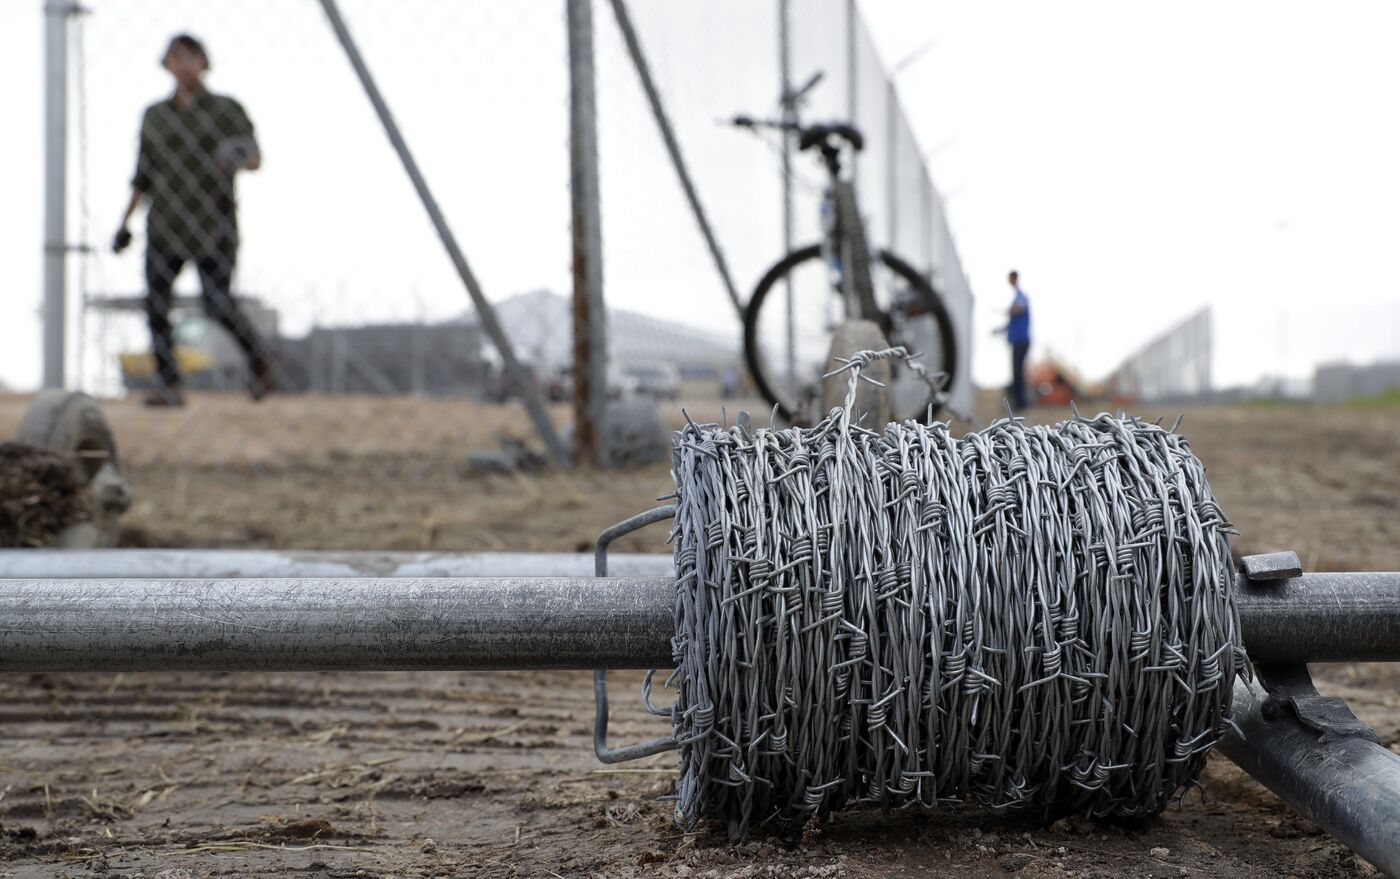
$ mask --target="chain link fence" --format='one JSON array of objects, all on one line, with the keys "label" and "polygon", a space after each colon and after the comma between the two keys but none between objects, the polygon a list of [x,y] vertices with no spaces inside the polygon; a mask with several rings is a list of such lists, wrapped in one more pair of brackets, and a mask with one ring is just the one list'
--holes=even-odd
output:
[{"label": "chain link fence", "polygon": [[[327,436],[316,424],[362,410],[365,430],[331,431],[336,442],[363,443],[382,431],[384,452],[415,442],[377,417],[383,398],[438,398],[438,405],[505,406],[497,416],[458,420],[530,433],[497,350],[317,0],[96,0],[68,17],[68,236],[79,251],[69,257],[68,383],[102,396],[170,403],[177,387],[186,401],[178,433],[237,455],[279,431],[250,430],[244,441],[224,443],[230,411],[278,413],[291,445]],[[893,250],[932,281],[954,318],[962,348],[954,402],[968,406],[971,296],[919,145],[854,3],[830,0],[782,6],[724,0],[701,4],[594,2],[592,8],[603,283],[612,394],[661,397],[668,417],[682,407],[713,418],[722,406],[764,409],[745,373],[736,305],[788,248],[818,240],[823,186],[819,165],[797,154],[785,179],[782,137],[754,137],[726,123],[737,113],[777,117],[783,113],[782,19],[787,19],[788,73],[795,84],[823,74],[800,108],[804,121],[852,119],[867,136],[854,173],[872,246]],[[573,345],[569,128],[570,68],[565,3],[344,0],[338,9],[485,296],[561,429],[568,423]],[[669,150],[636,58],[645,68],[683,164]],[[260,411],[242,396],[276,388]],[[707,222],[699,223],[680,171],[684,172]],[[791,236],[784,229],[784,192],[792,194]],[[175,87],[202,74],[207,91]]]},{"label": "chain link fence", "polygon": [[1213,324],[1211,308],[1205,307],[1165,330],[1124,361],[1106,380],[1106,389],[1110,396],[1125,400],[1157,403],[1203,400],[1212,392]]}]

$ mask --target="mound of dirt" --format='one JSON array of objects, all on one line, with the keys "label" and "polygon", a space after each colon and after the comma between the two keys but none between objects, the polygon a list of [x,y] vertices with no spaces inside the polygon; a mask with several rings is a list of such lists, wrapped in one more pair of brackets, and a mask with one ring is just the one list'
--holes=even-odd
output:
[{"label": "mound of dirt", "polygon": [[78,469],[65,457],[29,446],[11,442],[0,443],[0,547],[28,547],[44,545],[66,527],[88,519],[92,512],[86,485]]}]

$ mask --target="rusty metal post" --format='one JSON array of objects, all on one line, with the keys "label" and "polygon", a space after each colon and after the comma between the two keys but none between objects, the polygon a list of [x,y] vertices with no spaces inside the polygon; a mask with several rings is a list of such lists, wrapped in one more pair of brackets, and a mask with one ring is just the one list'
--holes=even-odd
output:
[{"label": "rusty metal post", "polygon": [[572,221],[574,400],[575,428],[575,460],[580,463],[600,462],[598,432],[607,398],[607,340],[603,282],[600,192],[596,121],[596,99],[591,0],[566,0],[570,83],[570,148]]}]

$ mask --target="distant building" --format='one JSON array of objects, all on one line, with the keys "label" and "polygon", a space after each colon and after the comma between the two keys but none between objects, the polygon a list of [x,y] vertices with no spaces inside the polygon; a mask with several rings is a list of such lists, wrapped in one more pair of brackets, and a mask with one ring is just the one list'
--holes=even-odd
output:
[{"label": "distant building", "polygon": [[[239,294],[237,300],[276,353],[281,390],[288,392],[367,394],[490,395],[501,380],[498,356],[473,315],[435,324],[397,323],[315,328],[300,338],[279,335],[277,312],[251,296]],[[742,370],[739,333],[720,334],[630,311],[610,309],[607,321],[609,361],[616,368],[671,363],[684,379],[716,380],[728,370]],[[519,294],[492,305],[519,358],[545,383],[572,366],[573,328],[571,300],[552,292],[542,290]],[[221,326],[203,316],[198,297],[179,296],[172,314],[185,382],[192,388],[235,390],[246,386],[246,365],[238,348]],[[124,382],[128,388],[143,387],[153,371],[149,349],[121,354]],[[113,296],[90,301],[90,306],[107,311],[141,312],[144,296]]]},{"label": "distant building", "polygon": [[279,355],[285,389],[332,393],[370,394],[477,395],[484,390],[489,367],[482,351],[481,332],[478,326],[458,321],[432,324],[386,324],[333,328],[314,328],[306,337],[280,340]]},{"label": "distant building", "polygon": [[[485,392],[490,364],[484,358],[480,327],[462,320],[431,324],[378,324],[333,328],[314,328],[304,337],[281,337],[277,312],[252,295],[236,294],[241,308],[275,354],[280,390],[290,392],[404,395],[479,395]],[[176,350],[185,384],[193,389],[242,390],[247,387],[247,365],[241,349],[220,325],[205,317],[198,296],[178,296],[172,311]],[[119,354],[123,384],[130,389],[148,388],[153,380],[154,366],[149,348]],[[146,297],[142,295],[96,297],[87,304],[97,311],[142,313]]]},{"label": "distant building", "polygon": [[[737,324],[732,336],[710,332],[675,322],[621,309],[609,309],[607,324],[609,358],[616,366],[662,361],[674,364],[685,378],[716,377],[728,368],[741,368],[740,335]],[[533,366],[539,375],[547,375],[572,365],[573,329],[571,300],[545,289],[516,295],[492,305],[519,358]]]},{"label": "distant building", "polygon": [[1375,396],[1400,389],[1400,361],[1389,361],[1360,366],[1337,362],[1319,365],[1315,370],[1313,384],[1313,398],[1319,402],[1338,402],[1353,398]]}]

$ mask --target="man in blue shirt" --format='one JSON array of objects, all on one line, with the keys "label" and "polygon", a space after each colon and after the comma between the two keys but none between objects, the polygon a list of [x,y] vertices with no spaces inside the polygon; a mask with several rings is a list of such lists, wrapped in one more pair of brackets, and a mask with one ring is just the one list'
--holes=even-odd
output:
[{"label": "man in blue shirt", "polygon": [[1011,394],[1011,404],[1014,411],[1024,411],[1028,404],[1025,382],[1025,362],[1030,346],[1030,312],[1028,299],[1019,286],[1017,272],[1013,270],[1008,274],[1008,281],[1014,292],[1013,301],[1008,311],[1008,323],[993,332],[1005,333],[1011,348],[1012,371]]}]

